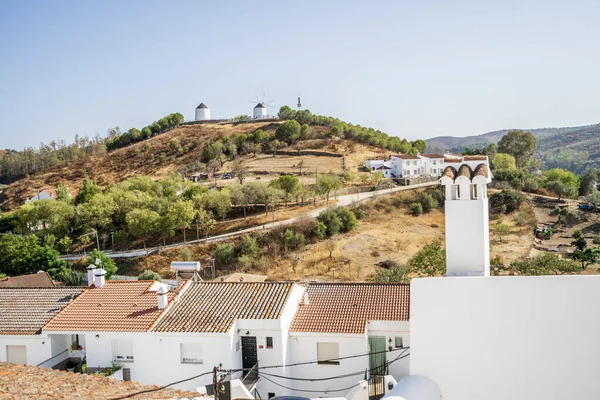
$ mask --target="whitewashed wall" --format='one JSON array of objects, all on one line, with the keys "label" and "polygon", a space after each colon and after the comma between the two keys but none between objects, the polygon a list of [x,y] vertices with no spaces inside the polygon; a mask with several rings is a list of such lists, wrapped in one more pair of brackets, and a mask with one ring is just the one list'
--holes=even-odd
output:
[{"label": "whitewashed wall", "polygon": [[439,385],[444,400],[526,400],[533,399],[556,400],[572,399],[585,400],[597,399],[600,392],[600,315],[597,308],[600,303],[600,276],[541,276],[535,277],[478,277],[422,278],[412,279],[411,287],[411,375],[424,375]]},{"label": "whitewashed wall", "polygon": [[[388,346],[392,346],[393,350],[386,355],[388,362],[393,360],[401,354],[409,354],[410,349],[403,353],[403,350],[397,350],[395,347],[395,337],[403,337],[403,347],[410,347],[410,323],[407,321],[369,321],[367,327],[367,332],[368,336],[381,336],[386,337],[386,342]],[[410,374],[410,357],[406,357],[392,363],[389,367],[389,373],[398,381]]]},{"label": "whitewashed wall", "polygon": [[68,336],[64,335],[51,335],[44,334],[40,335],[4,335],[0,336],[0,362],[7,362],[7,346],[26,346],[27,365],[37,365],[43,362],[42,367],[51,367],[61,362],[69,356],[69,352],[63,352],[69,349],[70,345]]}]

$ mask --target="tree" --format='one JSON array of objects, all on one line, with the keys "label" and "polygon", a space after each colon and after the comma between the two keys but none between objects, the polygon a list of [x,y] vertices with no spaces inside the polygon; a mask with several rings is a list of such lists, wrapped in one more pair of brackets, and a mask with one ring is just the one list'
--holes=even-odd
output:
[{"label": "tree", "polygon": [[138,275],[138,280],[152,280],[160,282],[161,280],[161,275],[156,272],[149,269],[147,269]]},{"label": "tree", "polygon": [[337,248],[337,242],[333,240],[329,239],[331,240],[327,240],[324,244],[325,249],[329,252],[329,258],[332,258],[332,254]]},{"label": "tree", "polygon": [[248,170],[241,160],[237,159],[233,164],[232,168],[232,172],[233,176],[237,178],[240,184],[242,186],[247,175]]},{"label": "tree", "polygon": [[82,204],[88,202],[92,197],[101,192],[101,188],[94,182],[88,178],[86,178],[83,184],[75,198],[74,201],[76,205]]},{"label": "tree", "polygon": [[217,246],[214,251],[213,256],[218,265],[223,266],[229,265],[233,263],[235,254],[235,250],[233,246],[229,243],[222,243]]},{"label": "tree", "polygon": [[597,186],[600,179],[600,171],[591,167],[585,174],[581,177],[580,182],[579,194],[582,196],[586,196],[594,192],[597,192]]},{"label": "tree", "polygon": [[205,208],[211,211],[220,218],[224,221],[227,214],[231,209],[232,202],[231,193],[227,188],[222,190],[212,190],[203,195],[204,202]]},{"label": "tree", "polygon": [[304,167],[305,163],[305,161],[301,159],[297,164],[296,166],[297,166],[299,170],[299,174],[301,177],[302,173],[302,168]]},{"label": "tree", "polygon": [[412,271],[416,273],[420,276],[435,276],[444,274],[446,269],[446,252],[441,247],[441,243],[438,239],[427,244],[414,256],[409,261],[409,265]]},{"label": "tree", "polygon": [[511,263],[510,267],[512,270],[520,275],[549,275],[572,274],[578,274],[581,272],[581,268],[578,263],[571,260],[567,260],[561,259],[558,255],[551,253],[541,253],[543,254],[533,257],[523,257]]},{"label": "tree", "polygon": [[296,120],[290,120],[285,122],[277,128],[275,135],[277,139],[288,144],[292,144],[300,138],[301,132],[301,126]]},{"label": "tree", "polygon": [[53,270],[51,276],[52,279],[58,282],[60,282],[65,286],[70,286],[74,287],[83,285],[83,280],[84,274],[77,271],[73,271],[71,268],[65,267],[57,270]]},{"label": "tree", "polygon": [[421,204],[422,203],[412,203],[411,206],[411,214],[414,216],[418,216],[422,214],[423,212],[423,208]]},{"label": "tree", "polygon": [[331,174],[322,174],[317,177],[317,182],[316,186],[318,194],[325,194],[326,196],[327,205],[328,205],[330,193],[339,189],[342,185],[340,179],[336,175],[329,173]]},{"label": "tree", "polygon": [[310,136],[311,132],[311,129],[309,125],[305,123],[301,126],[300,137],[302,139],[306,139]]},{"label": "tree", "polygon": [[577,192],[573,187],[563,183],[563,182],[557,180],[553,180],[546,183],[546,189],[553,193],[557,195],[557,199],[559,200],[563,197],[568,197],[568,198],[576,196]]},{"label": "tree", "polygon": [[405,265],[400,265],[394,262],[390,269],[381,269],[377,270],[375,278],[375,283],[388,283],[403,282],[407,282],[409,279],[408,275],[410,271],[409,267]]},{"label": "tree", "polygon": [[247,193],[248,202],[252,204],[260,204],[265,206],[265,212],[268,216],[268,207],[273,204],[277,203],[282,196],[283,196],[283,192],[279,189],[264,183],[260,182],[251,182],[243,186],[244,191]]},{"label": "tree", "polygon": [[595,190],[591,192],[585,198],[588,203],[592,204],[596,208],[600,207],[600,191],[596,190]]},{"label": "tree", "polygon": [[326,236],[327,232],[327,227],[323,222],[316,220],[311,230],[311,236],[315,239],[319,240],[324,238]]},{"label": "tree", "polygon": [[421,204],[423,212],[428,213],[432,210],[437,208],[438,204],[437,200],[433,198],[431,194],[424,192],[420,194],[419,199],[419,203]]},{"label": "tree", "polygon": [[492,166],[496,169],[509,170],[517,170],[516,163],[516,159],[512,155],[504,153],[497,153],[494,158],[492,162]]},{"label": "tree", "polygon": [[305,243],[305,239],[304,235],[300,232],[295,232],[290,229],[286,229],[280,236],[282,245],[286,254],[289,250],[293,251],[303,247]]},{"label": "tree", "polygon": [[300,187],[300,181],[298,177],[291,175],[284,175],[273,181],[272,180],[271,185],[279,189],[281,189],[284,195],[283,198],[286,206],[290,199],[294,197],[298,194]]},{"label": "tree", "polygon": [[179,199],[169,207],[167,212],[169,217],[173,223],[174,227],[182,230],[184,238],[184,244],[186,241],[186,229],[190,228],[192,222],[196,215],[196,211],[193,202],[188,200]]},{"label": "tree", "polygon": [[67,186],[63,184],[60,184],[56,189],[57,200],[70,204],[72,200],[71,197],[69,190]]},{"label": "tree", "polygon": [[146,209],[134,209],[127,214],[125,219],[129,233],[134,237],[143,239],[144,249],[146,249],[146,237],[157,232],[160,219],[160,215],[154,211]]},{"label": "tree", "polygon": [[252,236],[246,235],[242,239],[236,248],[237,257],[244,256],[248,257],[253,260],[258,256],[260,252],[260,248],[257,243],[256,239]]},{"label": "tree", "polygon": [[422,153],[426,150],[427,145],[426,144],[422,139],[419,139],[412,142],[412,146],[417,152]]},{"label": "tree", "polygon": [[494,225],[493,225],[491,231],[492,229],[492,234],[496,236],[500,242],[503,242],[504,238],[504,236],[510,234],[512,231],[509,225],[498,223]]},{"label": "tree", "polygon": [[574,197],[577,195],[580,184],[578,176],[570,171],[558,168],[554,168],[544,172],[544,175],[547,181],[546,186],[547,189],[557,194],[560,200],[560,196]]},{"label": "tree", "polygon": [[573,246],[576,248],[574,251],[572,256],[574,260],[577,260],[581,262],[581,268],[585,269],[587,265],[597,262],[600,256],[600,249],[594,248],[592,249],[588,248],[587,242],[581,230],[575,230],[572,236],[575,240],[571,242],[571,246]]},{"label": "tree", "polygon": [[492,194],[489,198],[490,209],[496,212],[503,213],[511,213],[519,209],[523,201],[525,201],[525,196],[521,193],[517,191],[513,190],[505,190]]},{"label": "tree", "polygon": [[15,228],[18,233],[34,233],[40,236],[44,236],[50,234],[57,236],[62,236],[67,234],[72,225],[73,219],[75,213],[73,207],[65,202],[46,199],[31,202],[24,205],[15,212]]},{"label": "tree", "polygon": [[502,137],[498,144],[498,148],[497,149],[498,153],[503,153],[511,155],[515,158],[517,168],[523,168],[527,167],[535,153],[536,149],[536,138],[529,132],[525,132],[521,130],[512,130]]},{"label": "tree", "polygon": [[563,223],[570,224],[577,222],[579,219],[577,212],[566,207],[556,206],[548,215],[553,216],[559,217],[557,222],[559,225]]},{"label": "tree", "polygon": [[346,208],[340,206],[340,207],[336,208],[335,212],[341,224],[340,231],[345,233],[351,231],[357,226],[358,222],[354,213]]},{"label": "tree", "polygon": [[84,229],[94,229],[98,231],[106,228],[111,225],[116,208],[113,196],[101,193],[98,193],[86,202],[79,204],[76,209],[78,225]]},{"label": "tree", "polygon": [[326,236],[330,237],[338,233],[342,227],[342,223],[336,213],[332,211],[325,211],[320,214],[317,219],[326,226]]},{"label": "tree", "polygon": [[[103,252],[99,251],[98,249],[94,249],[94,250],[90,252],[89,257],[92,263],[98,267],[100,267],[106,271],[105,278],[109,279],[117,272],[118,268],[115,263],[113,259],[109,257]],[[100,259],[100,265],[96,265],[96,259]]]},{"label": "tree", "polygon": [[55,270],[66,267],[66,263],[60,259],[60,255],[58,251],[47,246],[41,246],[39,243],[39,238],[34,235],[28,235],[24,236],[8,234],[0,234],[0,264],[1,272],[9,276],[19,275],[33,273],[42,270],[44,271]]}]

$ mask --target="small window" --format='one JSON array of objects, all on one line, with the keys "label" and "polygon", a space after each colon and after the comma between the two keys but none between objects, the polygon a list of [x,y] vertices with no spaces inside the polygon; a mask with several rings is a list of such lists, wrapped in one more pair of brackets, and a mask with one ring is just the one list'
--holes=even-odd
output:
[{"label": "small window", "polygon": [[198,364],[203,364],[202,355],[202,348],[201,344],[193,343],[181,343],[180,346],[181,363]]},{"label": "small window", "polygon": [[273,338],[271,337],[266,337],[266,348],[268,349],[272,349],[273,347]]},{"label": "small window", "polygon": [[274,397],[275,397],[275,393],[271,392],[268,392],[268,399],[270,399]]},{"label": "small window", "polygon": [[130,340],[113,340],[112,342],[113,360],[121,362],[134,362],[133,347],[133,342]]},{"label": "small window", "polygon": [[318,364],[331,365],[339,365],[339,343],[323,342],[317,342],[317,356]]},{"label": "small window", "polygon": [[395,347],[398,348],[403,348],[403,337],[395,337]]}]

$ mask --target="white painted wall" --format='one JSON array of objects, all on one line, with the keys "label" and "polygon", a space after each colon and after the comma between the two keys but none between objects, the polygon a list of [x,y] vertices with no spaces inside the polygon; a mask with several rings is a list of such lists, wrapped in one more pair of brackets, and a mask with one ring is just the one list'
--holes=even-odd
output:
[{"label": "white painted wall", "polygon": [[51,335],[44,334],[40,335],[4,335],[0,336],[0,362],[7,362],[7,346],[26,346],[27,365],[37,365],[43,362],[42,367],[50,367],[55,365],[66,359],[69,355],[68,351],[63,353],[64,350],[68,350],[70,346],[68,335]]},{"label": "white painted wall", "polygon": [[258,107],[257,109],[256,106],[253,110],[253,117],[256,118],[266,118],[267,116],[267,109],[263,107],[262,108]]},{"label": "white painted wall", "polygon": [[444,400],[528,400],[533,399],[556,400],[572,399],[585,400],[597,399],[600,392],[600,364],[597,359],[600,352],[600,315],[597,310],[600,299],[600,276],[538,276],[534,277],[479,277],[423,278],[412,279],[411,285],[411,374],[424,376],[434,381],[439,387]]},{"label": "white painted wall", "polygon": [[[403,347],[410,347],[410,323],[407,321],[369,321],[367,328],[367,336],[385,336],[388,346],[392,346],[393,351],[387,354],[387,360],[391,361],[402,354],[407,355],[410,350],[403,352],[403,349],[395,349],[395,338],[399,336],[403,338]],[[389,373],[398,381],[410,374],[410,357],[406,357],[392,363],[389,367]]]},{"label": "white painted wall", "polygon": [[195,111],[195,119],[196,121],[209,120],[211,119],[210,113],[210,109],[208,108],[197,108]]}]

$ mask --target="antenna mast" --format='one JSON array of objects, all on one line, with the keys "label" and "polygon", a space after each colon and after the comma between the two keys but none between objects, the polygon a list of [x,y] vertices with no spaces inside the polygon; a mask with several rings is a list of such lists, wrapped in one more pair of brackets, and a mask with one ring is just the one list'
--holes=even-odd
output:
[{"label": "antenna mast", "polygon": [[301,110],[302,105],[301,104],[301,100],[299,96],[298,99],[297,106],[298,110]]}]

